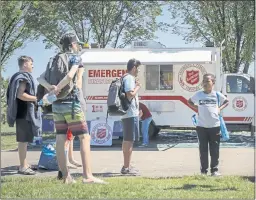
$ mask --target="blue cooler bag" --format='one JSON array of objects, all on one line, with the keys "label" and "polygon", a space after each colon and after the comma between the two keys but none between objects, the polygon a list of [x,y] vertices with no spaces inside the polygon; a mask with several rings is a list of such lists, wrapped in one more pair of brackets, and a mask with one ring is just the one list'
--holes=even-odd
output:
[{"label": "blue cooler bag", "polygon": [[[225,121],[224,120],[221,114],[219,115],[220,123],[220,127],[221,137],[221,141],[228,141],[230,137],[229,138],[229,133],[226,127]],[[216,92],[217,97],[218,101],[218,105],[220,106],[220,98],[218,92]]]},{"label": "blue cooler bag", "polygon": [[47,170],[58,170],[58,166],[56,154],[56,151],[52,144],[47,144],[49,145],[44,145],[42,149],[41,155],[39,160],[38,167],[39,168]]}]

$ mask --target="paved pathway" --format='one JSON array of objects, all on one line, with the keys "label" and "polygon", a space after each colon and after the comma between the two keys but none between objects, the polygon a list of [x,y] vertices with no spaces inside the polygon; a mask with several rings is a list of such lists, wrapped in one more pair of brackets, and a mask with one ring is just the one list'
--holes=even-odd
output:
[{"label": "paved pathway", "polygon": [[[181,176],[198,174],[200,168],[199,163],[199,157],[198,148],[171,148],[165,151],[135,151],[132,156],[132,160],[137,169],[139,169],[142,176],[151,177],[160,177]],[[231,175],[254,176],[254,148],[222,148],[220,151],[220,172],[224,175]],[[112,176],[119,176],[122,162],[122,155],[121,148],[112,148],[105,150],[100,148],[92,151],[93,171],[94,173]],[[17,176],[16,171],[18,163],[18,154],[16,150],[12,152],[1,152],[1,175]],[[41,151],[29,151],[27,156],[30,164],[37,164]],[[56,176],[57,172],[40,171],[37,176]],[[76,160],[81,160],[79,151],[74,152]],[[81,168],[77,170],[71,170],[71,173],[83,173]]]}]

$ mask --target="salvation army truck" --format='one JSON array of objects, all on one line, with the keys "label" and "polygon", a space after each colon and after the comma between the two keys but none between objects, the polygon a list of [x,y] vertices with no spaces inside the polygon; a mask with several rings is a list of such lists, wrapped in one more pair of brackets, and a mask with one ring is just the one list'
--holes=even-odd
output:
[{"label": "salvation army truck", "polygon": [[[224,109],[223,114],[227,126],[230,131],[252,131],[253,127],[255,83],[254,78],[246,74],[234,74],[224,73],[221,64],[221,48],[212,47],[192,48],[165,48],[159,45],[151,47],[148,42],[134,42],[132,48],[126,49],[85,49],[81,55],[85,70],[83,81],[83,87],[84,97],[87,103],[87,120],[93,120],[101,118],[106,118],[107,112],[107,99],[108,91],[111,81],[122,76],[126,73],[126,65],[129,59],[135,58],[141,61],[140,71],[138,77],[143,86],[139,91],[139,98],[142,103],[146,105],[152,114],[153,118],[153,124],[161,129],[165,128],[172,129],[195,129],[191,119],[195,111],[187,103],[188,99],[197,91],[202,89],[202,78],[205,73],[213,73],[216,77],[215,90],[220,91],[230,100],[229,106]],[[115,129],[120,131],[114,131],[114,136],[122,136],[121,121],[120,117],[115,117],[109,116],[115,123]],[[154,126],[150,126],[149,136],[155,135]]]}]

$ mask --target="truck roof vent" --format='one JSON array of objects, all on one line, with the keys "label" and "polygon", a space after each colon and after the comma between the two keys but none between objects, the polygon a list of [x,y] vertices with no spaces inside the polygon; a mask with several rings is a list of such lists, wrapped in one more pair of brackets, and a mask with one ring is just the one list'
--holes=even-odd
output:
[{"label": "truck roof vent", "polygon": [[132,43],[132,48],[165,48],[165,46],[158,42],[154,41],[135,41],[133,42]]}]

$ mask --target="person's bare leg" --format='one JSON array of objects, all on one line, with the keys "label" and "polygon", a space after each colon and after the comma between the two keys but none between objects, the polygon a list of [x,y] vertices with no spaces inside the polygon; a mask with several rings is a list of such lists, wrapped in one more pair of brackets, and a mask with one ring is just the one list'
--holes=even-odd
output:
[{"label": "person's bare leg", "polygon": [[123,153],[124,163],[124,168],[129,168],[130,166],[131,158],[133,147],[133,142],[127,141],[123,141],[122,146]]},{"label": "person's bare leg", "polygon": [[73,141],[65,141],[69,143],[64,144],[66,145],[65,148],[66,155],[67,165],[69,169],[77,169],[77,167],[70,163],[70,156],[69,158],[70,154],[70,151],[72,151],[73,145],[71,147],[71,142]]},{"label": "person's bare leg", "polygon": [[90,141],[90,135],[88,134],[81,134],[83,135],[79,135],[80,143],[80,149],[81,157],[83,168],[83,182],[86,183],[95,183],[103,184],[107,183],[93,176],[91,166],[91,158]]},{"label": "person's bare leg", "polygon": [[27,160],[26,159],[27,151],[27,147],[28,143],[26,142],[18,142],[18,151],[19,155],[20,165],[19,169],[21,170],[27,168],[28,166]]},{"label": "person's bare leg", "polygon": [[81,157],[83,168],[83,177],[86,179],[91,178],[93,177],[91,169],[91,159],[90,142],[90,135],[88,134],[82,134],[84,135],[79,135],[80,143],[80,149]]},{"label": "person's bare leg", "polygon": [[70,164],[71,164],[77,167],[82,167],[82,164],[81,164],[77,161],[74,159],[73,150],[73,148],[74,136],[70,142],[69,147],[68,156],[69,160],[68,158]]},{"label": "person's bare leg", "polygon": [[63,175],[64,183],[70,183],[74,182],[71,177],[69,173],[68,167],[67,164],[67,157],[65,151],[66,135],[63,135],[60,134],[56,135],[56,152],[58,163],[60,170],[61,171]]}]

